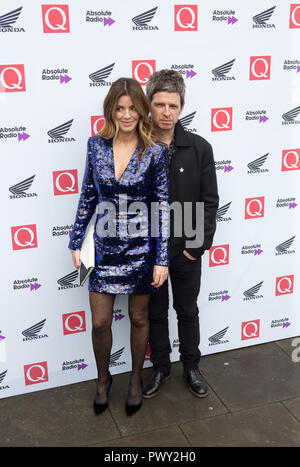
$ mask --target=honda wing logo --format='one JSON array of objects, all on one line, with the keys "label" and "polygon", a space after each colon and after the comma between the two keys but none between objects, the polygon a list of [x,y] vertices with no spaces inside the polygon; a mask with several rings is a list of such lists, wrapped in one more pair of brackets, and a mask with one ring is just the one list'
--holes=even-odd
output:
[{"label": "honda wing logo", "polygon": [[74,286],[72,283],[77,279],[78,275],[78,270],[76,270],[63,277],[56,281],[62,287],[59,287],[59,291],[60,290],[68,288],[73,288]]},{"label": "honda wing logo", "polygon": [[124,347],[110,355],[110,359],[109,366],[117,366],[125,364],[127,362],[118,362],[118,361],[123,353],[125,347]]},{"label": "honda wing logo", "polygon": [[282,122],[283,126],[285,124],[291,124],[300,123],[300,121],[295,120],[298,115],[300,112],[300,106],[299,106],[295,108],[294,109],[287,112],[282,115],[284,122]]},{"label": "honda wing logo", "polygon": [[277,252],[276,255],[280,255],[285,254],[294,253],[294,250],[288,251],[287,251],[291,246],[294,241],[295,237],[296,236],[294,236],[289,239],[276,246],[275,248]]},{"label": "honda wing logo", "polygon": [[257,295],[263,283],[263,281],[262,281],[244,292],[243,291],[244,298],[245,296],[244,300],[248,300],[261,298],[264,296],[260,295]]},{"label": "honda wing logo", "polygon": [[[275,10],[276,6],[274,6],[256,15],[252,18],[255,23],[256,24],[252,26],[254,27],[265,27],[267,26],[266,22],[270,19],[273,14],[274,10]],[[270,27],[275,26],[273,25],[267,25]]]},{"label": "honda wing logo", "polygon": [[18,19],[20,15],[23,6],[1,16],[0,17],[0,31],[3,29],[8,28],[12,28],[12,26]]},{"label": "honda wing logo", "polygon": [[247,165],[248,169],[249,169],[248,173],[258,172],[262,172],[263,170],[259,168],[265,163],[265,162],[268,156],[268,152],[267,154],[260,157],[253,161],[248,164]]},{"label": "honda wing logo", "polygon": [[230,341],[226,340],[222,340],[222,339],[225,335],[229,327],[228,325],[227,327],[208,338],[209,342],[209,346],[220,344],[228,343]]},{"label": "honda wing logo", "polygon": [[230,218],[224,218],[225,215],[229,209],[231,202],[228,203],[224,205],[217,209],[216,219],[217,223],[219,221],[230,220]]},{"label": "honda wing logo", "polygon": [[193,112],[180,119],[180,123],[181,123],[184,129],[188,129],[187,128],[192,122],[195,116],[196,112],[196,111]]},{"label": "honda wing logo", "polygon": [[44,335],[38,336],[38,334],[42,329],[46,321],[46,319],[43,319],[43,320],[30,327],[22,332],[22,334],[25,338],[23,341],[41,338],[45,337],[49,337],[46,335]]},{"label": "honda wing logo", "polygon": [[212,72],[216,78],[219,78],[226,79],[226,76],[224,76],[228,74],[231,69],[235,61],[235,59],[232,60],[212,70]]},{"label": "honda wing logo", "polygon": [[[25,197],[29,196],[26,192],[31,186],[35,177],[35,175],[32,176],[10,187],[9,190],[14,196],[11,196],[11,198],[21,197]],[[36,193],[31,195],[35,195],[36,197]]]},{"label": "honda wing logo", "polygon": [[112,82],[107,82],[105,81],[110,75],[114,67],[115,63],[113,63],[89,75],[89,77],[92,82],[91,84],[90,82],[90,86],[106,86],[104,85],[110,86]]},{"label": "honda wing logo", "polygon": [[58,126],[51,130],[47,132],[48,136],[53,139],[63,139],[64,136],[69,130],[70,129],[73,122],[73,119],[65,123]]},{"label": "honda wing logo", "polygon": [[158,29],[157,27],[153,26],[148,26],[148,24],[153,18],[156,12],[158,7],[156,7],[132,18],[133,23],[137,26],[132,28],[135,30],[138,29]]}]

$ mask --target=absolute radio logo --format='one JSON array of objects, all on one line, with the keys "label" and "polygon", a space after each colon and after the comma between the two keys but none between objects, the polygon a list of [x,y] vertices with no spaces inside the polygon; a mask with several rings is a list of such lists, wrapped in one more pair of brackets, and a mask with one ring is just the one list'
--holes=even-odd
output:
[{"label": "absolute radio logo", "polygon": [[156,71],[156,61],[154,60],[132,60],[132,78],[139,82],[142,86],[146,85],[148,81],[150,76]]},{"label": "absolute radio logo", "polygon": [[287,208],[290,210],[294,210],[298,205],[296,202],[296,198],[294,197],[290,197],[286,198],[281,198],[277,199],[276,206],[276,208]]},{"label": "absolute radio logo", "polygon": [[185,78],[187,79],[191,78],[190,79],[197,75],[197,73],[198,72],[194,71],[194,64],[188,63],[190,64],[184,63],[182,64],[172,64],[169,68],[173,70],[175,70]]},{"label": "absolute radio logo", "polygon": [[251,254],[255,256],[258,256],[262,254],[263,252],[262,245],[259,243],[254,243],[256,244],[248,245],[243,245],[241,250],[241,254],[243,255],[247,255]]},{"label": "absolute radio logo", "polygon": [[225,289],[226,290],[223,290],[215,292],[210,292],[208,297],[208,301],[218,301],[223,303],[224,302],[228,301],[231,297],[229,294],[229,291]]},{"label": "absolute radio logo", "polygon": [[11,65],[0,65],[0,92],[25,92],[26,90],[25,75],[24,64],[13,64]]},{"label": "absolute radio logo", "polygon": [[300,60],[299,58],[297,59],[287,59],[284,61],[283,68],[284,71],[296,71],[296,73],[299,73],[300,71]]},{"label": "absolute radio logo", "polygon": [[92,116],[90,117],[91,125],[91,136],[95,136],[98,135],[98,134],[103,127],[105,122],[104,116],[102,115],[98,115],[96,116]]},{"label": "absolute radio logo", "polygon": [[274,24],[270,22],[274,12],[276,6],[274,6],[257,14],[252,18],[254,23],[252,26],[254,28],[275,28],[275,24]]},{"label": "absolute radio logo", "polygon": [[84,332],[86,331],[86,326],[85,311],[79,311],[73,313],[63,314],[62,318],[63,324],[63,334],[66,335],[74,334]]},{"label": "absolute radio logo", "polygon": [[245,219],[253,219],[260,218],[264,217],[265,199],[264,197],[255,197],[253,198],[249,198],[245,199]]},{"label": "absolute radio logo", "polygon": [[249,79],[252,80],[268,80],[270,79],[271,67],[271,56],[253,56],[255,57],[250,57],[250,62]]},{"label": "absolute radio logo", "polygon": [[85,359],[84,358],[80,358],[70,361],[64,361],[62,364],[62,371],[72,370],[77,369],[77,371],[83,370],[89,366],[85,363]]},{"label": "absolute radio logo", "polygon": [[174,31],[198,31],[198,6],[193,4],[194,5],[174,5]]},{"label": "absolute radio logo", "polygon": [[69,33],[70,31],[69,9],[69,5],[63,4],[65,5],[41,5],[42,9],[42,13],[43,31],[45,33]]},{"label": "absolute radio logo", "polygon": [[290,7],[290,15],[289,28],[295,29],[296,28],[300,28],[300,4],[291,4]]},{"label": "absolute radio logo", "polygon": [[25,32],[25,29],[21,27],[15,27],[15,24],[19,18],[20,15],[23,7],[20,7],[12,11],[10,11],[0,16],[0,33],[12,33]]},{"label": "absolute radio logo", "polygon": [[259,123],[264,123],[269,120],[269,117],[267,117],[267,110],[263,109],[259,110],[247,110],[246,113],[245,117],[245,121],[255,121]]},{"label": "absolute radio logo", "polygon": [[111,86],[112,82],[110,81],[106,81],[106,80],[110,75],[114,67],[115,63],[113,63],[109,65],[94,72],[89,75],[89,79],[93,82],[90,83],[90,87],[109,86]]},{"label": "absolute radio logo", "polygon": [[54,81],[60,84],[65,84],[72,80],[72,79],[69,75],[70,73],[68,69],[69,68],[62,68],[56,67],[58,68],[43,68],[41,77],[42,81]]},{"label": "absolute radio logo", "polygon": [[132,23],[133,21],[134,25],[131,29],[135,31],[140,30],[144,30],[151,31],[160,29],[155,25],[151,24],[149,24],[153,19],[156,13],[158,7],[155,7],[151,9],[136,16],[132,18]]},{"label": "absolute radio logo", "polygon": [[15,126],[7,127],[0,127],[0,140],[3,139],[8,140],[6,139],[10,139],[12,140],[16,138],[18,139],[18,142],[22,142],[27,140],[30,136],[27,129],[24,125],[20,126],[14,125]]},{"label": "absolute radio logo", "polygon": [[53,184],[54,196],[72,194],[78,193],[78,180],[77,169],[71,169],[73,170],[57,171],[53,171]]},{"label": "absolute radio logo", "polygon": [[37,248],[38,244],[37,243],[37,239],[36,224],[31,224],[29,225],[15,226],[11,228],[12,246],[13,250],[20,250],[24,249]]},{"label": "absolute radio logo", "polygon": [[225,265],[229,264],[229,244],[224,244],[226,245],[219,245],[211,247],[209,251],[209,267],[212,267]]},{"label": "absolute radio logo", "polygon": [[69,142],[73,142],[76,140],[72,137],[65,137],[65,136],[69,131],[72,125],[73,121],[73,119],[70,120],[48,131],[47,133],[50,138],[49,140],[48,138],[48,143],[56,143]]},{"label": "absolute radio logo", "polygon": [[232,129],[233,112],[233,108],[231,107],[226,107],[224,108],[215,108],[211,109],[211,130],[212,132],[217,131],[231,131]]},{"label": "absolute radio logo", "polygon": [[13,282],[13,289],[14,291],[19,290],[27,290],[31,292],[34,291],[38,290],[42,285],[38,282],[40,280],[36,277],[28,277],[24,279],[15,279]]},{"label": "absolute radio logo", "polygon": [[114,25],[115,21],[112,17],[112,12],[108,10],[87,10],[86,13],[85,21],[88,23],[102,23],[104,27],[108,26],[109,28],[113,23]]},{"label": "absolute radio logo", "polygon": [[212,16],[212,21],[217,22],[226,22],[227,25],[232,25],[234,24],[239,20],[237,19],[235,10],[230,9],[228,10],[214,10]]},{"label": "absolute radio logo", "polygon": [[71,232],[74,226],[74,224],[70,224],[69,226],[68,224],[66,225],[58,226],[60,225],[53,226],[52,231],[52,236],[55,237],[62,237],[60,236],[70,235]]},{"label": "absolute radio logo", "polygon": [[234,168],[232,165],[232,161],[228,159],[229,160],[215,161],[215,167],[216,171],[223,171],[223,173],[230,173]]},{"label": "absolute radio logo", "polygon": [[36,193],[32,192],[26,193],[30,189],[35,177],[35,175],[31,175],[33,176],[27,178],[27,179],[21,181],[14,185],[10,187],[9,188],[10,194],[11,192],[10,199],[17,199],[24,198],[37,197]]},{"label": "absolute radio logo", "polygon": [[217,67],[212,70],[213,78],[212,76],[212,81],[226,81],[235,80],[235,76],[228,76],[228,74],[231,70],[235,61],[235,59],[233,59]]}]

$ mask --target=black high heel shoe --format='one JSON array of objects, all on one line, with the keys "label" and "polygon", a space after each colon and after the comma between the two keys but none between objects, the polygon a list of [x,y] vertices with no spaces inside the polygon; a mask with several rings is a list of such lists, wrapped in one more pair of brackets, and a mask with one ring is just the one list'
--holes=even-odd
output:
[{"label": "black high heel shoe", "polygon": [[138,404],[128,404],[126,400],[125,409],[127,415],[130,416],[137,412],[141,407],[142,406],[142,402],[143,398],[142,397],[143,389],[142,378],[140,381],[140,386],[141,396],[140,403]]},{"label": "black high heel shoe", "polygon": [[104,412],[108,407],[108,397],[110,388],[112,384],[112,377],[110,373],[109,374],[109,382],[106,390],[107,400],[105,403],[98,403],[94,401],[93,404],[95,414],[98,415]]}]

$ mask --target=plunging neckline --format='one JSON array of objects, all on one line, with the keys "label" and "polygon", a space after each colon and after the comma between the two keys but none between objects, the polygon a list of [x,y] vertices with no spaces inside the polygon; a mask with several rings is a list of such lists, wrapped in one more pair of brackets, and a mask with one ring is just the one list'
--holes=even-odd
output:
[{"label": "plunging neckline", "polygon": [[125,168],[117,181],[116,177],[115,162],[113,144],[112,145],[112,153],[113,171],[114,179],[117,185],[120,181],[127,169],[135,155],[136,152],[138,148],[140,143],[138,143],[131,156]]}]

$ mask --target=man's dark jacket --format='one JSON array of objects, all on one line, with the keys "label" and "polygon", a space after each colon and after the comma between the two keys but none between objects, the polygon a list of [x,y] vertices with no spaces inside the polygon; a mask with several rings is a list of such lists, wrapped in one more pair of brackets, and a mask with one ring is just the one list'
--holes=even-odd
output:
[{"label": "man's dark jacket", "polygon": [[[211,247],[216,227],[216,214],[219,201],[215,168],[212,147],[205,139],[198,135],[184,130],[182,125],[179,120],[175,127],[175,151],[171,157],[170,168],[170,202],[179,201],[183,207],[183,202],[192,202],[193,221],[193,228],[203,228],[202,225],[196,227],[196,202],[204,202],[204,240],[202,245],[197,248],[186,248],[185,241],[193,237],[187,238],[184,234],[184,228],[182,225],[182,231],[183,235],[180,237],[174,237],[172,214],[171,210],[170,260],[184,249],[191,255],[198,258],[207,250]],[[184,207],[182,211],[184,214]]]}]

